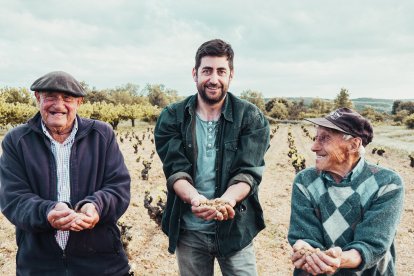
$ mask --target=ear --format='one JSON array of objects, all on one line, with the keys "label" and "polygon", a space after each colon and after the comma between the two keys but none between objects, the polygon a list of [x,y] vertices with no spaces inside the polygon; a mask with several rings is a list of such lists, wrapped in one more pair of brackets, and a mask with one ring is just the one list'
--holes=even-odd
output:
[{"label": "ear", "polygon": [[38,104],[39,102],[40,104],[40,93],[38,91],[34,91],[36,92],[34,93]]},{"label": "ear", "polygon": [[192,72],[193,79],[196,83],[197,81],[197,70],[194,68],[193,67]]},{"label": "ear", "polygon": [[361,138],[357,137],[353,138],[348,142],[350,142],[349,145],[349,150],[352,152],[356,152],[354,153],[358,152],[360,146],[362,142]]},{"label": "ear", "polygon": [[230,75],[229,80],[232,80],[234,76],[234,69],[230,71]]}]

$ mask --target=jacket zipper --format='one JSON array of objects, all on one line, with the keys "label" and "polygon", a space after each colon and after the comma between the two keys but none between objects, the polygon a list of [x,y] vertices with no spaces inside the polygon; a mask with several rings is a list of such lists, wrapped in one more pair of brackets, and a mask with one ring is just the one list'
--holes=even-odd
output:
[{"label": "jacket zipper", "polygon": [[66,249],[63,249],[62,259],[63,261],[65,273],[66,276],[70,275],[69,274],[67,260]]},{"label": "jacket zipper", "polygon": [[[46,146],[47,146],[52,160],[51,162],[52,168],[51,173],[52,171],[53,175],[52,179],[54,179],[53,191],[54,197],[57,202],[58,199],[58,194],[57,196],[58,191],[57,187],[58,183],[57,172],[57,166],[55,157],[51,149],[51,141],[47,140],[45,140]],[[69,276],[68,265],[67,263],[66,246],[65,249],[62,249],[62,259],[66,276]],[[55,235],[53,235],[53,237],[54,241],[59,248],[60,248],[60,246],[57,241]],[[54,233],[56,233],[58,230],[55,229]],[[71,194],[72,192],[72,186],[71,188]],[[72,151],[71,154],[72,156]],[[68,241],[66,244],[67,245]]]}]

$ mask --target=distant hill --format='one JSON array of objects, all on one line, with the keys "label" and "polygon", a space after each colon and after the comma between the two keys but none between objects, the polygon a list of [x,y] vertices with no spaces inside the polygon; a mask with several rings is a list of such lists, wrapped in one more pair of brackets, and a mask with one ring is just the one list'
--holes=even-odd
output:
[{"label": "distant hill", "polygon": [[[314,98],[312,97],[289,97],[285,98],[288,99],[288,100],[293,102],[294,101],[299,101],[303,100],[305,105],[305,106],[309,106]],[[326,100],[328,99],[324,99],[322,100]]]},{"label": "distant hill", "polygon": [[364,98],[363,98],[358,98],[354,99],[351,99],[354,105],[354,108],[358,111],[359,111],[363,110],[366,106],[370,106],[374,108],[377,111],[391,113],[393,104],[395,100],[387,99]]},{"label": "distant hill", "polygon": [[[366,106],[370,106],[374,108],[374,110],[381,112],[384,112],[391,113],[393,104],[395,100],[393,99],[386,99],[366,98],[354,98],[356,99],[351,99],[354,105],[354,109],[358,111],[362,111]],[[285,98],[291,101],[299,101],[303,100],[305,105],[305,106],[309,106],[314,98],[312,97],[287,97]],[[414,99],[405,99],[401,101],[414,101]],[[334,101],[331,99],[323,99],[325,100]],[[266,101],[270,99],[265,99]]]}]

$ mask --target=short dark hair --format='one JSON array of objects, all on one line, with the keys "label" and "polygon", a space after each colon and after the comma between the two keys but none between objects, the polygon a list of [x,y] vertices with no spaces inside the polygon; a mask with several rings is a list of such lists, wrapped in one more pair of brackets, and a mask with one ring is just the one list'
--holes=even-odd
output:
[{"label": "short dark hair", "polygon": [[234,53],[232,48],[231,45],[220,39],[213,39],[202,44],[198,49],[196,53],[195,60],[195,68],[197,71],[201,63],[201,59],[206,56],[208,56],[221,57],[226,56],[229,63],[229,66],[230,70],[233,70],[233,63]]}]

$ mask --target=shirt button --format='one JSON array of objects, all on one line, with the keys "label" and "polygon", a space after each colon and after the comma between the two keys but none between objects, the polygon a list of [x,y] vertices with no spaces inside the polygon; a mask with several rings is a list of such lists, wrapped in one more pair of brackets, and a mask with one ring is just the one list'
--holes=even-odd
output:
[{"label": "shirt button", "polygon": [[212,130],[212,128],[207,129],[211,132]]},{"label": "shirt button", "polygon": [[211,147],[211,144],[209,142],[208,147]]},{"label": "shirt button", "polygon": [[207,137],[211,139],[213,137],[211,135],[207,135],[209,136]]}]

